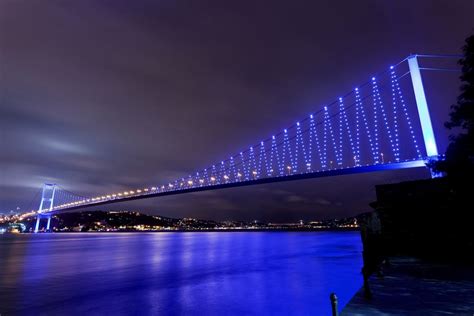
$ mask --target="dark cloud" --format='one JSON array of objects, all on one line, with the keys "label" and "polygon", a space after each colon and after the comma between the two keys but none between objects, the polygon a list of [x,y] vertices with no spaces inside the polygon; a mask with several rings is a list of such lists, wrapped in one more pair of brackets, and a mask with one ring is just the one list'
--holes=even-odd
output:
[{"label": "dark cloud", "polygon": [[[183,176],[222,159],[292,123],[380,70],[414,52],[458,52],[463,40],[472,30],[473,1],[299,1],[240,1],[232,3],[214,0],[205,1],[45,0],[5,0],[0,2],[0,212],[28,204],[42,182],[53,181],[72,191],[87,195],[158,184]],[[311,180],[176,196],[116,205],[112,208],[141,209],[169,216],[280,220],[345,216],[364,210],[374,197],[373,184],[428,176],[425,170],[415,170]],[[426,82],[438,134],[444,149],[447,137],[441,123],[456,95],[455,77],[439,77],[432,75]]]},{"label": "dark cloud", "polygon": [[324,198],[316,198],[315,201],[316,203],[324,206],[328,206],[332,204],[331,201],[328,200]]}]

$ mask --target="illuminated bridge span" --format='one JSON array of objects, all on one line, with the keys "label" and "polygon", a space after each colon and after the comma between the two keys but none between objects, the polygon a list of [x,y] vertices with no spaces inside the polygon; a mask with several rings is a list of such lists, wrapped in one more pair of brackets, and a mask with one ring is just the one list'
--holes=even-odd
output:
[{"label": "illuminated bridge span", "polygon": [[104,193],[94,197],[84,197],[65,190],[53,184],[45,184],[40,206],[37,215],[36,232],[39,228],[40,218],[44,217],[48,218],[47,230],[49,230],[51,213],[122,201],[213,189],[336,175],[425,166],[426,160],[431,157],[437,158],[438,152],[422,81],[418,57],[435,57],[431,55],[412,55],[395,65],[371,78],[362,84],[294,124],[267,138],[262,139],[249,147],[208,167],[182,178],[152,186],[119,192]]}]

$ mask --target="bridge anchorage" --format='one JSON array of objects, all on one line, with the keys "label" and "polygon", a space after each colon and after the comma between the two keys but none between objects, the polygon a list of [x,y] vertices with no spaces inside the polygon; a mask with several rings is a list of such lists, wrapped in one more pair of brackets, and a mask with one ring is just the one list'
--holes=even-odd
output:
[{"label": "bridge anchorage", "polygon": [[432,125],[421,73],[418,61],[418,57],[435,57],[432,55],[412,55],[377,75],[298,122],[230,157],[187,176],[159,185],[146,187],[120,192],[109,193],[93,197],[84,197],[65,190],[54,184],[45,184],[37,217],[35,232],[38,232],[41,218],[47,218],[46,232],[50,230],[51,214],[76,209],[124,201],[191,192],[275,182],[395,169],[426,167],[427,159],[438,159],[438,150]]}]

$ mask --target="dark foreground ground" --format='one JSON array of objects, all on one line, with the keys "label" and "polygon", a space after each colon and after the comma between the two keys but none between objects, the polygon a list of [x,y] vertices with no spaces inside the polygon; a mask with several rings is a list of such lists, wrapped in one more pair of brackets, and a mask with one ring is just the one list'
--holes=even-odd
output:
[{"label": "dark foreground ground", "polygon": [[474,268],[470,266],[434,263],[429,263],[408,257],[403,258],[391,259],[391,265],[384,270],[385,277],[381,278],[374,275],[369,279],[370,286],[373,296],[371,300],[365,299],[363,288],[358,292],[344,308],[341,315],[362,315],[366,316],[377,315],[464,315],[474,316]]}]

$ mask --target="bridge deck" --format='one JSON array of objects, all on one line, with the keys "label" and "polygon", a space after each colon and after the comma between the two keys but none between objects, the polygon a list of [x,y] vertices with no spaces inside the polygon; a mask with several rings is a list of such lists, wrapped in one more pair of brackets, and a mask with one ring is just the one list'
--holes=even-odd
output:
[{"label": "bridge deck", "polygon": [[[147,192],[124,197],[118,197],[101,201],[97,201],[53,210],[51,213],[55,213],[103,205],[141,199],[180,194],[203,191],[221,189],[278,182],[327,177],[341,175],[364,173],[388,170],[392,170],[423,167],[426,167],[424,159],[411,161],[364,166],[336,169],[324,171],[298,174],[283,176],[263,178],[252,180],[236,182],[225,183],[213,185],[189,187],[165,191]],[[47,214],[46,211],[41,214]]]}]

